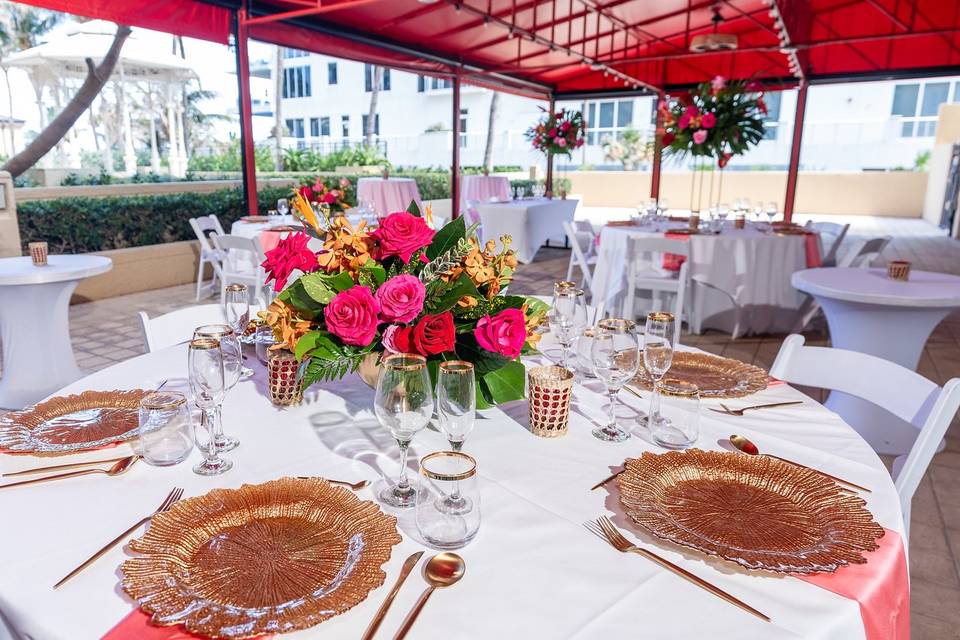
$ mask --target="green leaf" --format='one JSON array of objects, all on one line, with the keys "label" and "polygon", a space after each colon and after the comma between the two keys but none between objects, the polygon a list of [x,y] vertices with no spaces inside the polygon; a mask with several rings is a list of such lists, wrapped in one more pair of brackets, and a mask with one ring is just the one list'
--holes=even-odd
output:
[{"label": "green leaf", "polygon": [[476,407],[478,409],[487,409],[496,406],[491,396],[489,388],[483,378],[479,377],[476,381],[477,382]]},{"label": "green leaf", "polygon": [[466,274],[463,274],[449,287],[444,288],[439,296],[429,296],[424,306],[426,313],[433,314],[437,314],[452,309],[460,298],[464,296],[472,296],[476,297],[480,295],[472,281]]},{"label": "green leaf", "polygon": [[411,204],[407,207],[406,211],[411,214],[418,217],[422,217],[421,211],[418,205],[415,200],[411,200]]},{"label": "green leaf", "polygon": [[464,219],[462,216],[455,219],[436,232],[430,244],[427,248],[425,253],[428,259],[432,261],[441,255],[455,248],[458,242],[465,237],[466,228]]},{"label": "green leaf", "polygon": [[511,361],[497,370],[486,373],[482,377],[490,395],[490,399],[497,404],[524,399],[525,367],[520,361]]},{"label": "green leaf", "polygon": [[472,333],[459,334],[456,339],[457,349],[457,353],[464,359],[473,363],[478,376],[497,370],[507,365],[511,360],[504,356],[486,350],[480,347]]},{"label": "green leaf", "polygon": [[344,348],[334,340],[329,332],[316,330],[309,332],[300,338],[296,346],[295,355],[298,360],[303,358],[305,355],[309,355],[313,358],[318,358],[326,360],[337,360],[344,356]]},{"label": "green leaf", "polygon": [[503,309],[510,308],[514,308],[518,309],[527,303],[528,299],[526,296],[514,295],[510,295],[506,296],[503,296]]},{"label": "green leaf", "polygon": [[369,261],[361,268],[370,274],[376,283],[377,286],[382,285],[386,280],[386,270],[380,265]]},{"label": "green leaf", "polygon": [[301,279],[296,281],[281,292],[278,297],[281,301],[297,310],[298,314],[305,319],[309,320],[314,318],[320,314],[322,310],[322,303],[315,300],[308,295],[305,290]]},{"label": "green leaf", "polygon": [[312,299],[322,304],[328,304],[337,293],[344,291],[355,285],[349,273],[329,274],[316,272],[302,276],[298,281],[307,295]]}]

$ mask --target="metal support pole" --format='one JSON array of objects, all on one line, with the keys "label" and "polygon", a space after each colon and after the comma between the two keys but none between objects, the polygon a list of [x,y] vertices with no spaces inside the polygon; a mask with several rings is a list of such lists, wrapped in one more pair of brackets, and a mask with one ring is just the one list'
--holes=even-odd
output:
[{"label": "metal support pole", "polygon": [[[548,153],[547,156],[546,181],[545,188],[545,194],[547,198],[552,198],[553,194],[553,169],[554,159],[552,153]],[[555,100],[552,94],[549,103],[549,107],[551,118],[555,113]]]},{"label": "metal support pole", "polygon": [[460,76],[456,75],[453,79],[452,136],[453,138],[451,182],[451,198],[452,218],[457,218],[460,214],[460,120],[461,116],[460,109],[460,95],[461,83]]},{"label": "metal support pole", "polygon": [[790,161],[787,178],[784,207],[784,222],[790,222],[793,215],[800,156],[808,86],[807,81],[802,81],[799,87],[795,115]]},{"label": "metal support pole", "polygon": [[235,48],[239,98],[241,145],[241,157],[243,184],[243,193],[248,215],[257,215],[258,211],[255,156],[253,135],[248,46],[247,38],[246,9],[239,9],[235,14]]},{"label": "metal support pole", "polygon": [[665,99],[665,95],[661,92],[654,101],[653,106],[656,115],[656,119],[654,143],[654,151],[652,161],[652,167],[651,188],[650,197],[659,203],[661,172],[663,126],[663,119],[661,114],[659,108]]}]

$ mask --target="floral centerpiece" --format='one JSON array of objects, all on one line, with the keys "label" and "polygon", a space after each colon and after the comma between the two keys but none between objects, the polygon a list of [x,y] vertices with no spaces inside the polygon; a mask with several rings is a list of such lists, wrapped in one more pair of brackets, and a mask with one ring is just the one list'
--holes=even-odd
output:
[{"label": "floral centerpiece", "polygon": [[306,202],[315,206],[321,204],[328,205],[332,214],[345,212],[353,206],[348,198],[353,185],[348,178],[332,179],[324,179],[318,176],[313,182],[301,185],[297,191]]},{"label": "floral centerpiece", "polygon": [[525,136],[530,141],[535,149],[548,154],[570,156],[573,150],[580,147],[584,144],[584,136],[583,117],[581,112],[566,109],[562,109],[555,113],[550,113],[545,110],[545,114],[539,123],[526,131]]},{"label": "floral centerpiece", "polygon": [[743,154],[762,139],[764,134],[764,119],[767,109],[759,83],[742,81],[728,82],[721,76],[716,76],[712,81],[700,84],[692,92],[686,92],[674,97],[668,96],[658,107],[663,122],[662,145],[670,153],[681,157],[687,154],[716,158],[720,168],[724,168],[732,156]]},{"label": "floral centerpiece", "polygon": [[[468,360],[476,366],[479,408],[523,398],[525,369],[518,356],[534,347],[540,335],[533,331],[547,311],[547,305],[537,299],[505,294],[517,263],[507,235],[499,248],[492,240],[481,246],[473,227],[467,228],[463,218],[457,218],[436,232],[426,222],[414,202],[407,211],[391,213],[372,229],[363,220],[354,227],[343,215],[324,219],[294,198],[294,208],[308,232],[291,234],[265,255],[264,270],[280,292],[261,317],[273,330],[279,348],[290,349],[300,362],[299,372],[304,388],[315,382],[338,379],[356,370],[364,360],[388,352],[416,353],[425,356],[433,379],[440,361],[455,359]],[[314,253],[307,245],[312,235],[322,241],[322,248]],[[304,273],[288,283],[296,270]]]}]

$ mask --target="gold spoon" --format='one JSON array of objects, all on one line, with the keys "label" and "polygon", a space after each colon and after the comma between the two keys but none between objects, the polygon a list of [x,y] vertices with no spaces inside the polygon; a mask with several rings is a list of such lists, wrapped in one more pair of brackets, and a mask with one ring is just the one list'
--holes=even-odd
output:
[{"label": "gold spoon", "polygon": [[734,434],[729,437],[730,443],[739,450],[749,455],[764,455],[793,465],[811,470],[833,480],[838,483],[852,487],[856,489],[870,493],[870,489],[821,471],[781,457],[770,454],[761,454],[757,446],[746,437]]},{"label": "gold spoon", "polygon": [[431,594],[438,588],[450,587],[461,579],[465,571],[465,562],[459,555],[449,552],[443,552],[432,557],[424,567],[424,575],[430,586],[424,592],[406,617],[393,640],[402,640],[409,631]]},{"label": "gold spoon", "polygon": [[126,472],[140,458],[136,454],[122,459],[115,463],[108,470],[100,469],[88,469],[49,476],[0,485],[0,489],[44,482],[50,480],[60,479],[91,474],[101,473],[110,476],[117,476]]}]

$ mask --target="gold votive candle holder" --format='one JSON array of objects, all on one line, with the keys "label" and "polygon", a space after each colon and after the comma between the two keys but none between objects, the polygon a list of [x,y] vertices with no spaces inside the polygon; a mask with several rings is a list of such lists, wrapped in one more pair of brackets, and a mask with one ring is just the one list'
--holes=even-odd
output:
[{"label": "gold votive candle holder", "polygon": [[911,268],[911,261],[895,260],[888,263],[887,272],[889,278],[898,281],[908,281]]},{"label": "gold votive candle holder", "polygon": [[568,428],[571,396],[575,376],[573,372],[560,366],[540,366],[532,368],[528,371],[529,403],[529,420],[531,432],[538,436],[550,438],[566,435]]},{"label": "gold votive candle holder", "polygon": [[700,217],[699,212],[692,212],[688,219],[688,227],[690,231],[696,231],[699,229],[700,221]]},{"label": "gold votive candle holder", "polygon": [[48,242],[30,242],[28,246],[32,262],[35,266],[43,266],[48,264]]},{"label": "gold votive candle holder", "polygon": [[746,220],[744,215],[738,213],[734,220],[734,225],[735,229],[744,229]]},{"label": "gold votive candle holder", "polygon": [[295,405],[301,403],[303,396],[303,391],[300,382],[297,378],[299,363],[293,353],[285,349],[280,349],[269,352],[267,367],[268,371],[268,389],[270,400],[274,405],[283,406]]}]

